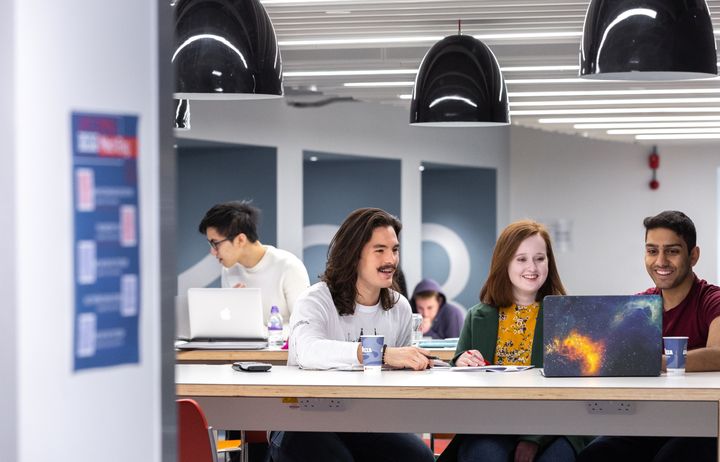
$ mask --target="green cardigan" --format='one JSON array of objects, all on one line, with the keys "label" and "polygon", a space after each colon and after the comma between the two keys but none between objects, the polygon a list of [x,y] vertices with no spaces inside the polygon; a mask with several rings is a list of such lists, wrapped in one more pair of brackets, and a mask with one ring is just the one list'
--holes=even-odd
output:
[{"label": "green cardigan", "polygon": [[[458,342],[455,355],[450,363],[454,364],[458,357],[467,350],[474,349],[479,351],[488,362],[494,361],[498,333],[499,315],[496,307],[481,303],[468,310]],[[543,308],[541,303],[535,327],[531,357],[531,364],[536,367],[541,368],[543,364]],[[468,435],[456,435],[437,461],[441,462],[457,460],[457,451],[461,443]],[[538,444],[541,450],[555,440],[558,436],[552,435],[523,435],[518,437],[518,441],[530,441]],[[578,454],[594,437],[575,436],[565,436]]]}]

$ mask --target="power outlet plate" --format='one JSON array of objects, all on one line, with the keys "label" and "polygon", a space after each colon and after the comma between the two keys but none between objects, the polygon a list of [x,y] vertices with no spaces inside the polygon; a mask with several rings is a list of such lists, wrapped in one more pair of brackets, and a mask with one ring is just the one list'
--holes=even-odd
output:
[{"label": "power outlet plate", "polygon": [[632,401],[586,401],[585,403],[588,414],[605,415],[631,415],[636,413],[636,403]]},{"label": "power outlet plate", "polygon": [[298,399],[299,408],[302,410],[327,411],[340,411],[345,409],[344,401],[337,399],[304,398]]}]

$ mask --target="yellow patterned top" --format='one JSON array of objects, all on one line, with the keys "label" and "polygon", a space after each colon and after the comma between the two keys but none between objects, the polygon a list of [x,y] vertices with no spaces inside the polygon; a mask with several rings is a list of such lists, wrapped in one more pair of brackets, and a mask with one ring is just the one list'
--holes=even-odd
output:
[{"label": "yellow patterned top", "polygon": [[535,303],[527,306],[515,305],[499,308],[499,314],[498,335],[494,360],[494,364],[513,365],[530,365],[533,341],[536,323],[539,310],[539,304]]}]

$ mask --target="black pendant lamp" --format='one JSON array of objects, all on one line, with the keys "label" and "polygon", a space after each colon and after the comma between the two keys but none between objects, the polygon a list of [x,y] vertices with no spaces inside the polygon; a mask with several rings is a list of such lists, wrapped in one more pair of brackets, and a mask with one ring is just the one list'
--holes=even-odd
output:
[{"label": "black pendant lamp", "polygon": [[591,0],[586,14],[580,52],[580,77],[591,79],[624,80],[682,80],[715,77],[717,73],[717,52],[710,15],[705,0]]},{"label": "black pendant lamp", "polygon": [[175,46],[172,58],[175,75],[175,97],[181,99],[257,99],[279,97],[283,96],[281,56],[273,26],[265,10],[258,0],[178,0],[174,3],[175,13]]},{"label": "black pendant lamp", "polygon": [[411,102],[410,124],[421,126],[493,126],[510,124],[510,118],[506,85],[495,56],[489,48],[476,38],[459,33],[444,38],[431,47],[422,60],[415,80]]}]

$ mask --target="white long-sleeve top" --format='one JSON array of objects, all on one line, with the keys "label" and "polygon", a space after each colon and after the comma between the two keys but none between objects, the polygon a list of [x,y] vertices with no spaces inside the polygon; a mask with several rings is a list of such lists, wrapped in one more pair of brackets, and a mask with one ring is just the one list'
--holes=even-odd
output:
[{"label": "white long-sleeve top", "polygon": [[262,299],[264,315],[264,321],[266,325],[272,305],[277,305],[286,323],[299,295],[309,286],[309,276],[301,260],[289,252],[269,245],[265,245],[266,252],[256,265],[249,268],[236,264],[229,268],[223,268],[221,274],[221,284],[223,288],[234,287],[237,283],[241,283],[250,288],[260,288]]},{"label": "white long-sleeve top", "polygon": [[380,304],[373,306],[355,305],[355,314],[340,316],[337,312],[327,285],[323,282],[319,282],[306,290],[297,300],[290,319],[290,330],[288,364],[310,369],[345,368],[360,364],[357,357],[360,334],[384,335],[384,342],[388,347],[407,346],[411,344],[411,307],[406,298],[398,293],[391,291],[397,302],[390,310],[384,311]]}]

